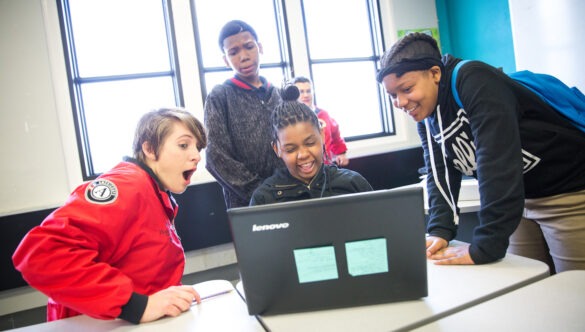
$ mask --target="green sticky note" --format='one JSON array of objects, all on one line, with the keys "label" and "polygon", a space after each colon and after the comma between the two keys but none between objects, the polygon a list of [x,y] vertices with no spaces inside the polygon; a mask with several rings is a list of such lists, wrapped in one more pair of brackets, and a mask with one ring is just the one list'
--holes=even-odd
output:
[{"label": "green sticky note", "polygon": [[337,279],[338,277],[337,265],[333,246],[322,246],[324,247],[319,247],[296,249],[293,251],[299,280],[300,283],[306,283],[326,280]]},{"label": "green sticky note", "polygon": [[387,246],[385,238],[375,238],[377,239],[372,239],[349,242],[345,243],[347,261],[349,273],[353,277],[365,275],[388,272]]}]

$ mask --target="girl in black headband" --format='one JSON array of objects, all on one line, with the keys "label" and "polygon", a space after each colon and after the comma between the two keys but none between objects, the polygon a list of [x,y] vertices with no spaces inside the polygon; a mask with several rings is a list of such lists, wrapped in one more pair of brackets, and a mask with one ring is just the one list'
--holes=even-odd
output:
[{"label": "girl in black headband", "polygon": [[[585,134],[536,94],[498,69],[478,61],[470,61],[460,68],[456,80],[452,83],[452,74],[460,59],[448,55],[442,56],[435,40],[426,34],[415,33],[402,37],[381,59],[381,69],[377,78],[391,97],[395,107],[404,111],[416,121],[423,148],[427,171],[427,191],[429,195],[429,216],[427,246],[427,255],[438,264],[481,264],[501,259],[507,251],[547,262],[552,270],[585,269]],[[456,236],[458,217],[457,203],[462,176],[476,177],[479,184],[480,199],[479,224],[474,230],[471,244],[461,247],[448,247],[448,242]],[[454,95],[458,95],[462,106],[459,106]]]}]

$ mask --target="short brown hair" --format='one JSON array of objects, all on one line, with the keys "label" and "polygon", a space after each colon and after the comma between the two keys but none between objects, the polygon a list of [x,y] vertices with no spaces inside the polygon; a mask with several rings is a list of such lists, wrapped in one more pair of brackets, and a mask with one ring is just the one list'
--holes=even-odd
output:
[{"label": "short brown hair", "polygon": [[200,151],[207,146],[207,137],[202,123],[198,120],[190,113],[184,109],[180,108],[161,108],[144,114],[139,121],[135,132],[133,146],[133,157],[144,164],[146,160],[142,147],[144,142],[148,142],[155,154],[156,158],[158,158],[161,146],[164,141],[170,133],[174,123],[178,122],[183,124],[187,127],[197,140],[197,149]]}]

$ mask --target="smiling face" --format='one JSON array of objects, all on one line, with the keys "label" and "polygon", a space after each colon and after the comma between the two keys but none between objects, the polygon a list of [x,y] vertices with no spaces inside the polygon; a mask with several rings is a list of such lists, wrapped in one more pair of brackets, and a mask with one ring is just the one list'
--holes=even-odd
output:
[{"label": "smiling face", "polygon": [[259,62],[260,54],[262,54],[262,45],[256,41],[250,32],[244,31],[228,37],[224,39],[223,44],[224,55],[223,58],[225,63],[229,67],[243,80],[252,85],[257,87],[261,84],[259,78]]},{"label": "smiling face", "polygon": [[169,133],[163,140],[158,152],[158,159],[156,153],[151,149],[148,142],[143,143],[142,147],[146,158],[146,164],[150,167],[161,183],[164,189],[179,194],[185,191],[190,182],[191,176],[195,172],[198,163],[201,159],[197,140],[191,131],[182,123],[175,120]]},{"label": "smiling face", "polygon": [[284,162],[290,174],[295,178],[307,184],[314,178],[323,163],[323,140],[320,130],[314,126],[311,122],[303,121],[280,129],[278,133],[278,142],[273,145],[274,150]]},{"label": "smiling face", "polygon": [[299,89],[300,95],[298,101],[303,103],[309,107],[309,108],[314,109],[313,100],[313,96],[311,83],[307,82],[298,82],[294,85]]},{"label": "smiling face", "polygon": [[439,84],[441,76],[441,71],[438,66],[434,66],[428,70],[414,71],[408,72],[399,77],[393,73],[384,77],[382,82],[395,107],[403,110],[417,122],[420,122],[434,112],[437,103],[438,97]]}]

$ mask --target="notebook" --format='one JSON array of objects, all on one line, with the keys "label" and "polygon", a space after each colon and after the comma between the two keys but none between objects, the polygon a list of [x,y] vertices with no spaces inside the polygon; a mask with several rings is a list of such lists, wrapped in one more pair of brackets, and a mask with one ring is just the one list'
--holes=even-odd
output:
[{"label": "notebook", "polygon": [[417,299],[427,296],[427,282],[425,244],[425,224],[422,187],[383,190],[292,202],[246,207],[234,208],[227,210],[248,312],[252,315],[266,315],[356,306]]}]

